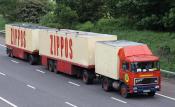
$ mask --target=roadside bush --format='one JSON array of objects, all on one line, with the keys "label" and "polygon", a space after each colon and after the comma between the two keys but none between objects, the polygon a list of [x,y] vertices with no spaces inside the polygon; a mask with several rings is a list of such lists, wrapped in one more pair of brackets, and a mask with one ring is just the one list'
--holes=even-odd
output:
[{"label": "roadside bush", "polygon": [[96,22],[95,27],[95,31],[99,32],[108,33],[113,33],[113,32],[121,30],[134,29],[134,26],[133,28],[132,23],[128,18],[124,17],[119,17],[121,18],[113,19],[115,18],[107,19],[100,19],[100,20]]},{"label": "roadside bush", "polygon": [[59,5],[58,5],[56,10],[55,13],[56,14],[58,23],[62,25],[64,29],[65,28],[72,28],[73,24],[75,27],[75,23],[76,24],[78,20],[78,16],[76,12],[77,11],[72,10],[71,8],[61,4]]},{"label": "roadside bush", "polygon": [[4,29],[6,22],[4,18],[0,15],[0,30]]},{"label": "roadside bush", "polygon": [[92,31],[94,27],[94,24],[92,22],[88,21],[83,24],[78,24],[75,28],[82,31]]},{"label": "roadside bush", "polygon": [[89,31],[89,32],[93,30],[94,28],[94,24],[92,22],[88,21],[82,24],[78,24],[75,28],[75,29],[83,31]]},{"label": "roadside bush", "polygon": [[164,26],[167,30],[175,31],[175,8],[171,8],[173,9],[170,9],[168,13],[167,12],[163,18]]},{"label": "roadside bush", "polygon": [[163,24],[161,20],[158,16],[154,15],[150,15],[152,16],[148,16],[146,17],[141,19],[140,21],[136,22],[137,29],[142,29],[155,30],[160,29],[158,30],[163,29]]},{"label": "roadside bush", "polygon": [[61,26],[58,22],[57,24],[57,19],[55,14],[52,12],[49,13],[45,15],[46,16],[41,17],[39,24],[44,26],[56,28],[60,28]]}]

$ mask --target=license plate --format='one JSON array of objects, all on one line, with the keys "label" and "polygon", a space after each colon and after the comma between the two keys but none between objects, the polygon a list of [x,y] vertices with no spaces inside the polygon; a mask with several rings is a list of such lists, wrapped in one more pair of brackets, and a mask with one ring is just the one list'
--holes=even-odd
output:
[{"label": "license plate", "polygon": [[146,92],[150,92],[150,90],[143,90],[143,92],[148,93]]}]

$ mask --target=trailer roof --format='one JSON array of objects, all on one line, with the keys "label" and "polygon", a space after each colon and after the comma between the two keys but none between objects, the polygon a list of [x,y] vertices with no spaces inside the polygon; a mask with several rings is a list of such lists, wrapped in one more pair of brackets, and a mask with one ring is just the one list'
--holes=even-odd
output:
[{"label": "trailer roof", "polygon": [[124,40],[115,40],[113,41],[99,41],[99,43],[105,44],[116,47],[123,47],[132,46],[145,45],[142,43],[135,42]]},{"label": "trailer roof", "polygon": [[64,29],[46,29],[49,31],[53,32],[53,31],[67,35],[74,36],[88,37],[97,37],[100,36],[98,37],[103,36],[115,36],[113,35],[107,34],[103,34],[91,32],[80,31],[76,30]]},{"label": "trailer roof", "polygon": [[86,37],[97,37],[104,36],[102,37],[107,36],[115,36],[113,35],[107,34],[103,34],[91,32],[80,31],[76,30],[64,29],[48,28],[50,27],[41,26],[34,24],[19,23],[15,23],[13,24],[8,24],[10,25],[18,27],[21,27],[31,29],[43,29],[48,31],[49,33],[49,31],[52,32],[56,32],[61,33],[65,35],[75,36]]},{"label": "trailer roof", "polygon": [[32,29],[50,29],[48,27],[36,25],[34,24],[30,24],[20,23],[17,23],[13,24],[8,24],[10,25],[18,27],[20,27]]}]

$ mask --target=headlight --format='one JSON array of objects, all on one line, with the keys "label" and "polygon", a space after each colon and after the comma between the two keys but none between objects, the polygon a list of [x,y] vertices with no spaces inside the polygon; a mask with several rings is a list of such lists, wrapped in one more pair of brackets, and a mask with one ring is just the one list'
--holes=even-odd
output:
[{"label": "headlight", "polygon": [[137,87],[134,87],[133,90],[137,90]]},{"label": "headlight", "polygon": [[159,87],[159,85],[156,85],[155,88],[158,89]]}]

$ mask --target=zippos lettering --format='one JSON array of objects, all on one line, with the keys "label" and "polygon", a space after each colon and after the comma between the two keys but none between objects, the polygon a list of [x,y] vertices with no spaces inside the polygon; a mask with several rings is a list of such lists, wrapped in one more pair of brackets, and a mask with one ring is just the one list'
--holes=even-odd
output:
[{"label": "zippos lettering", "polygon": [[17,29],[11,28],[11,45],[14,45],[22,48],[26,48],[26,37],[25,39],[26,35],[25,31]]},{"label": "zippos lettering", "polygon": [[72,45],[73,47],[72,39],[70,38],[60,36],[54,35],[51,34],[50,37],[50,53],[51,55],[64,57],[72,59],[73,58],[73,54]]}]

